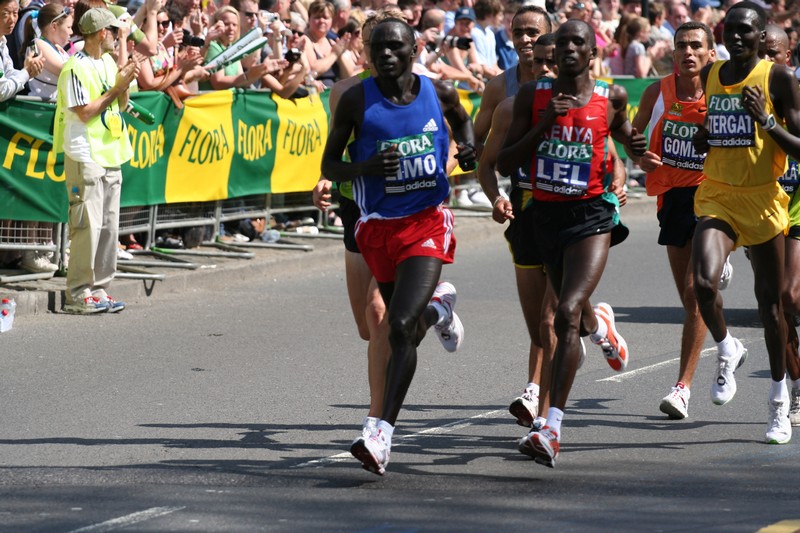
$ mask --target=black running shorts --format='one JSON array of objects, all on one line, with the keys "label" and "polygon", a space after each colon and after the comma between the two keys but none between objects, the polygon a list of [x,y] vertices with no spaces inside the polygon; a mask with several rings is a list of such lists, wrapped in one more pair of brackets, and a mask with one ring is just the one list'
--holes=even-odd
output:
[{"label": "black running shorts", "polygon": [[611,232],[611,247],[624,241],[629,232],[628,228],[621,224],[615,206],[600,195],[591,199],[559,202],[533,201],[529,209],[533,211],[534,234],[543,260],[548,265],[560,267],[564,250],[579,241],[589,236]]},{"label": "black running shorts", "polygon": [[693,236],[698,219],[694,211],[694,197],[698,186],[673,188],[662,194],[662,205],[657,214],[661,230],[658,239],[658,245],[684,247]]},{"label": "black running shorts", "polygon": [[514,219],[509,221],[509,224],[504,233],[515,266],[523,268],[542,268],[543,261],[533,234],[532,210],[526,205],[531,193],[516,187],[512,189],[510,198],[513,208]]},{"label": "black running shorts", "polygon": [[343,230],[344,243],[346,250],[355,253],[360,253],[355,237],[355,227],[357,222],[360,217],[360,211],[356,203],[352,199],[342,196],[339,199],[340,210],[339,208],[339,215],[342,221],[343,226]]}]

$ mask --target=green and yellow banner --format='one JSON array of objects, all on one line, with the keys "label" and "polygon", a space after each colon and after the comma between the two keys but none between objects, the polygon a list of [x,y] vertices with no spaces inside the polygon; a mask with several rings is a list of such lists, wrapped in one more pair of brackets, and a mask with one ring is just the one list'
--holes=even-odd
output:
[{"label": "green and yellow banner", "polygon": [[[134,152],[133,158],[123,166],[122,206],[138,206],[197,201],[211,201],[256,194],[310,191],[318,180],[322,153],[328,131],[327,94],[294,100],[286,100],[266,92],[218,91],[187,99],[183,109],[177,110],[165,94],[146,92],[132,95],[136,102],[153,113],[157,120],[150,126],[128,116],[126,120]],[[23,100],[13,100],[0,104],[0,194],[0,219],[64,222],[68,213],[63,170],[63,154],[52,154],[52,130],[55,108],[53,104]]]}]

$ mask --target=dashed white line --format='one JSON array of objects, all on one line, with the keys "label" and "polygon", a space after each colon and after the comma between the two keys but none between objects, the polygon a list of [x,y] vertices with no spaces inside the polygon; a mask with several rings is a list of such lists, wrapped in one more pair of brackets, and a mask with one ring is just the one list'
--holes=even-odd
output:
[{"label": "dashed white line", "polygon": [[[642,374],[651,372],[661,367],[672,364],[676,362],[680,362],[680,358],[678,357],[640,368],[627,372],[596,380],[596,382],[621,382],[626,379]],[[717,349],[715,346],[711,348],[707,348],[701,351],[700,358],[704,357],[712,353],[716,353]]]},{"label": "dashed white line", "polygon": [[[470,426],[473,421],[494,416],[506,410],[494,410],[478,414],[468,418],[459,420],[440,426],[425,429],[415,433],[393,437],[393,441],[404,440],[411,440],[425,435],[436,434],[444,434],[459,429]],[[324,458],[314,460],[295,465],[291,467],[295,469],[309,467],[321,467],[325,465],[352,459],[352,456],[348,451]]]},{"label": "dashed white line", "polygon": [[137,512],[124,516],[73,530],[68,533],[85,533],[89,532],[96,533],[109,531],[129,526],[169,514],[186,508],[182,506],[180,507],[156,507]]}]

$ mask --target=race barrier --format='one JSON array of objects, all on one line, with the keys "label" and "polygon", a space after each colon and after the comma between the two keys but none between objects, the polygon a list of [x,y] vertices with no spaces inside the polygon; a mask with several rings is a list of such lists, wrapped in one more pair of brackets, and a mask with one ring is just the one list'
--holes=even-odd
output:
[{"label": "race barrier", "polygon": [[[120,233],[146,233],[148,247],[152,247],[158,230],[194,226],[211,226],[215,238],[221,222],[238,218],[269,217],[271,213],[315,210],[308,194],[288,206],[284,199],[288,193],[308,193],[318,181],[321,158],[328,132],[328,92],[312,98],[283,99],[266,91],[229,90],[205,93],[185,100],[183,109],[176,109],[169,97],[159,92],[136,93],[131,96],[137,107],[149,112],[155,120],[139,120],[129,115],[125,117],[135,156],[123,166]],[[63,232],[57,225],[67,221],[67,196],[64,184],[63,155],[52,153],[52,128],[56,105],[24,96],[0,104],[0,250],[59,250]],[[613,79],[629,91],[629,117],[635,114],[642,91],[654,80],[632,79]],[[480,95],[461,91],[461,102],[474,119],[480,106]],[[246,208],[242,207],[242,198],[248,198]],[[325,218],[317,225],[324,226]]]}]

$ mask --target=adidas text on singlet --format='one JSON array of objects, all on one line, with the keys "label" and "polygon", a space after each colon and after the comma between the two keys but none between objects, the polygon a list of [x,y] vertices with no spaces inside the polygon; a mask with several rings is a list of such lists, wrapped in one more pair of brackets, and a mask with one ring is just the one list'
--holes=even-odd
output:
[{"label": "adidas text on singlet", "polygon": [[692,143],[692,138],[706,118],[706,103],[704,97],[694,102],[679,101],[677,97],[677,77],[674,73],[660,80],[660,91],[648,125],[649,150],[661,156],[663,165],[647,174],[646,184],[647,194],[651,196],[659,196],[672,188],[697,186],[704,178],[702,173],[705,155],[696,151]]},{"label": "adidas text on singlet", "polygon": [[727,61],[718,61],[712,64],[706,84],[707,122],[710,149],[705,161],[704,172],[708,179],[734,186],[758,186],[773,182],[786,171],[786,153],[755,122],[746,111],[742,103],[742,90],[744,86],[761,85],[766,99],[766,114],[775,113],[775,108],[770,96],[769,78],[773,63],[761,59],[744,80],[734,85],[726,86],[721,84],[719,77],[720,69]]},{"label": "adidas text on singlet", "polygon": [[[542,201],[566,201],[591,198],[604,194],[607,160],[606,144],[609,133],[608,114],[609,85],[596,79],[593,92],[588,103],[584,107],[570,109],[565,116],[558,116],[549,131],[545,132],[535,149],[531,163],[530,174],[533,185],[533,197]],[[532,124],[536,124],[553,96],[552,79],[542,78],[536,82],[532,113]]]},{"label": "adidas text on singlet", "polygon": [[448,155],[449,139],[437,93],[431,80],[423,76],[416,76],[420,84],[419,94],[409,105],[397,105],[384,98],[374,78],[367,78],[361,83],[364,93],[364,118],[358,136],[348,147],[352,162],[366,161],[394,143],[401,155],[399,173],[391,179],[380,176],[358,176],[353,179],[353,196],[364,218],[399,218],[417,213],[427,208],[441,204],[448,197],[450,188],[445,169]]}]

